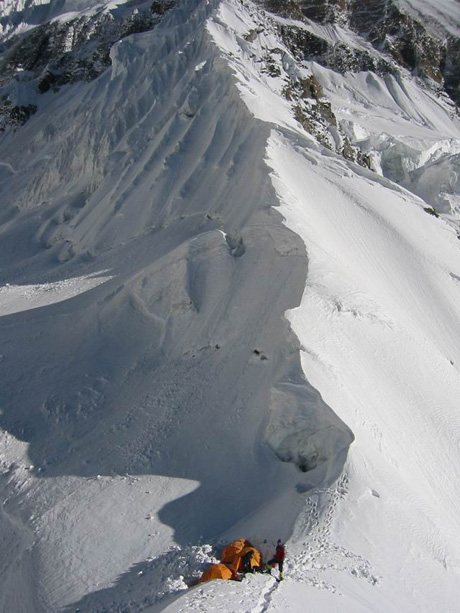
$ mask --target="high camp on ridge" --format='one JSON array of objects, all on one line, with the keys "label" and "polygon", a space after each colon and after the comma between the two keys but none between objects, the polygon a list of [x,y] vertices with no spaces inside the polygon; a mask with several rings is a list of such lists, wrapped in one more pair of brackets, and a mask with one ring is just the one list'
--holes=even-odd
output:
[{"label": "high camp on ridge", "polygon": [[[245,0],[180,0],[176,2],[6,1],[0,10],[0,613],[240,611],[451,612],[458,610],[460,467],[460,245],[459,208],[460,144],[455,52],[460,26],[453,0],[435,6],[422,0],[373,2],[262,3]],[[248,573],[243,581],[209,581],[190,588],[227,544],[239,538],[288,542],[283,582],[263,573]]]}]

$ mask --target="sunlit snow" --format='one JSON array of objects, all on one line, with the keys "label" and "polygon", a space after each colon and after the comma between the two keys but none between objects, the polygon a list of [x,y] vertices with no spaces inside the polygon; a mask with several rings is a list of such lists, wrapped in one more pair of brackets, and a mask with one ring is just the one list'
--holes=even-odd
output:
[{"label": "sunlit snow", "polygon": [[0,316],[33,309],[63,301],[71,298],[87,291],[103,283],[111,278],[110,276],[103,276],[104,271],[101,273],[94,273],[83,277],[48,283],[31,285],[14,285],[6,284],[0,287]]},{"label": "sunlit snow", "polygon": [[[30,613],[56,611],[221,611],[226,613],[291,611],[453,612],[458,611],[460,563],[460,449],[460,294],[459,189],[460,123],[452,103],[404,72],[384,77],[367,72],[338,74],[309,60],[296,61],[277,34],[276,19],[248,0],[186,0],[170,11],[154,30],[126,37],[111,48],[112,66],[92,82],[73,83],[46,97],[42,108],[20,129],[0,139],[0,384],[0,611]],[[288,75],[300,79],[314,75],[321,85],[343,132],[369,156],[371,169],[352,163],[325,146],[298,123],[284,88]],[[254,574],[241,582],[216,582],[188,588],[229,538],[242,536],[258,542],[287,540],[286,579]],[[345,29],[326,26],[321,34],[354,45],[362,44]],[[91,2],[53,3],[54,15],[94,8]],[[266,55],[276,49],[276,70],[266,71]],[[423,12],[426,3],[406,0],[405,4]],[[34,8],[10,2],[6,11]],[[449,16],[454,2],[438,5]]]}]

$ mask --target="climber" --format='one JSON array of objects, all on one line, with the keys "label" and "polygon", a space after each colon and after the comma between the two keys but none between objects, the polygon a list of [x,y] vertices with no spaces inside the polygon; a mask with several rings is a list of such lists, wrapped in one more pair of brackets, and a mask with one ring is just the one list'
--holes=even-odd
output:
[{"label": "climber", "polygon": [[252,562],[254,554],[254,550],[253,549],[249,549],[243,556],[241,559],[241,571],[244,573],[252,573],[253,571],[253,566]]},{"label": "climber", "polygon": [[272,559],[267,562],[267,572],[271,575],[271,569],[275,568],[276,564],[278,564],[279,570],[279,579],[282,580],[283,578],[283,564],[285,557],[285,549],[284,545],[280,539],[277,541],[275,555]]}]

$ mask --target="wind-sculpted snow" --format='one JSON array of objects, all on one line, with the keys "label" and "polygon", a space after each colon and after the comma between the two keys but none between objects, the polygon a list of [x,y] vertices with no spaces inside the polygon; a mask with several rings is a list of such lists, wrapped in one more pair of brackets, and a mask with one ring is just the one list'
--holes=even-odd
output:
[{"label": "wind-sculpted snow", "polygon": [[[52,3],[47,5],[44,14],[34,22],[27,25],[26,20],[43,6],[29,5],[25,13],[16,15],[11,23],[4,15],[0,20],[8,22],[11,30],[7,28],[4,36],[0,36],[0,133],[16,132],[18,128],[29,120],[32,115],[46,106],[50,98],[48,92],[55,94],[63,87],[71,83],[94,80],[111,66],[110,50],[113,44],[132,34],[153,30],[174,4],[174,0],[165,0],[151,3],[140,0],[126,4],[107,2],[86,10],[60,15],[59,10],[65,10],[65,3]],[[59,17],[52,16],[55,11]]]},{"label": "wind-sculpted snow", "polygon": [[[460,267],[458,239],[453,229],[445,222],[427,215],[417,198],[374,179],[366,171],[354,172],[340,161],[314,154],[306,155],[297,144],[274,133],[268,151],[276,188],[286,205],[282,208],[290,227],[303,236],[310,253],[309,275],[301,307],[288,316],[303,345],[302,363],[306,373],[320,391],[328,390],[326,400],[349,424],[353,424],[356,438],[348,463],[350,487],[346,493],[351,502],[342,504],[343,518],[335,524],[333,543],[329,530],[318,538],[317,529],[307,529],[309,538],[303,541],[316,555],[298,553],[312,571],[322,568],[320,575],[334,593],[349,594],[345,581],[340,579],[342,561],[362,560],[351,573],[369,583],[362,593],[368,593],[370,604],[364,610],[430,610],[434,601],[444,610],[455,611],[460,553],[456,543],[458,498],[457,445],[459,426],[457,400],[460,389],[458,368],[459,288],[449,271]],[[407,584],[418,585],[422,596],[413,599],[405,590]],[[380,585],[378,602],[370,594],[370,586]],[[299,517],[299,541],[306,532]],[[406,553],[417,550],[415,557]],[[348,542],[347,551],[340,550]]]},{"label": "wind-sculpted snow", "polygon": [[[135,565],[152,555],[161,557],[174,543],[184,547],[244,530],[268,532],[287,539],[309,487],[333,481],[340,474],[353,434],[310,388],[300,368],[299,346],[283,314],[300,303],[308,264],[302,240],[283,225],[264,154],[271,127],[254,118],[242,100],[229,67],[206,27],[218,4],[190,1],[169,12],[155,31],[128,37],[111,48],[112,68],[93,82],[67,85],[16,133],[1,141],[2,171],[2,284],[8,313],[0,318],[2,408],[0,424],[5,433],[5,467],[9,513],[34,531],[32,554],[26,546],[16,565],[17,582],[1,582],[4,603],[15,597],[18,581],[29,583],[32,597],[22,602],[22,610],[53,610],[67,605],[94,610],[98,591],[109,588],[120,574],[128,584],[138,576]],[[273,416],[295,396],[299,399],[283,423]],[[124,475],[137,475],[136,496],[128,494]],[[156,595],[136,597],[134,607],[156,602]],[[289,443],[300,411],[303,429]],[[54,288],[49,300],[40,296],[43,287]],[[123,580],[108,598],[122,594]],[[24,310],[23,296],[30,296],[29,310]],[[321,434],[326,430],[333,436],[333,444]],[[281,451],[272,444],[273,436],[281,442]]]},{"label": "wind-sculpted snow", "polygon": [[458,3],[454,0],[440,0],[435,3],[430,2],[427,0],[401,0],[401,6],[426,23],[428,27],[433,29],[435,32],[444,31],[456,35],[460,35],[460,17],[458,9]]},{"label": "wind-sculpted snow", "polygon": [[[456,166],[460,130],[453,103],[407,74],[341,74],[307,59],[299,61],[279,36],[276,19],[251,2],[189,0],[170,10],[154,31],[128,37],[111,47],[111,68],[90,83],[75,83],[45,94],[47,100],[18,132],[6,134],[0,143],[1,242],[0,299],[5,298],[0,324],[1,438],[1,490],[5,502],[0,519],[0,607],[30,612],[59,610],[104,611],[304,611],[306,604],[317,611],[455,611],[457,606],[458,463],[459,261]],[[229,538],[237,536],[260,542],[288,538],[285,581],[261,574],[245,580],[186,588]]]},{"label": "wind-sculpted snow", "polygon": [[53,19],[87,10],[101,5],[93,0],[18,0],[3,0],[0,12],[0,33],[7,36],[12,31],[28,29]]},{"label": "wind-sculpted snow", "polygon": [[431,160],[422,166],[418,167],[410,173],[406,180],[403,184],[412,192],[420,196],[437,211],[441,213],[450,214],[460,211],[460,153],[454,153],[450,155],[439,156],[439,159]]}]

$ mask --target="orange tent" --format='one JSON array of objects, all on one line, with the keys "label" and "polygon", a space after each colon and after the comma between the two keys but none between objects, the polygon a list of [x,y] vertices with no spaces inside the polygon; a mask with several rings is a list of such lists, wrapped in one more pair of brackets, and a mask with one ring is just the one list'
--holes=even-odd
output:
[{"label": "orange tent", "polygon": [[222,563],[218,564],[214,564],[208,567],[204,572],[198,582],[201,583],[217,579],[230,580],[235,576],[232,572],[229,567]]},{"label": "orange tent", "polygon": [[221,561],[229,565],[236,574],[240,569],[242,560],[245,555],[252,552],[252,556],[250,560],[251,571],[261,567],[261,553],[248,541],[244,539],[239,539],[234,541],[223,550],[221,556]]},{"label": "orange tent", "polygon": [[256,548],[251,545],[246,545],[241,551],[238,555],[240,561],[247,553],[252,552],[252,555],[250,559],[250,564],[251,570],[255,570],[260,568],[262,560],[260,552]]},{"label": "orange tent", "polygon": [[228,564],[233,564],[234,561],[238,554],[242,551],[245,546],[245,539],[239,539],[234,541],[223,549],[221,556],[221,561]]}]

